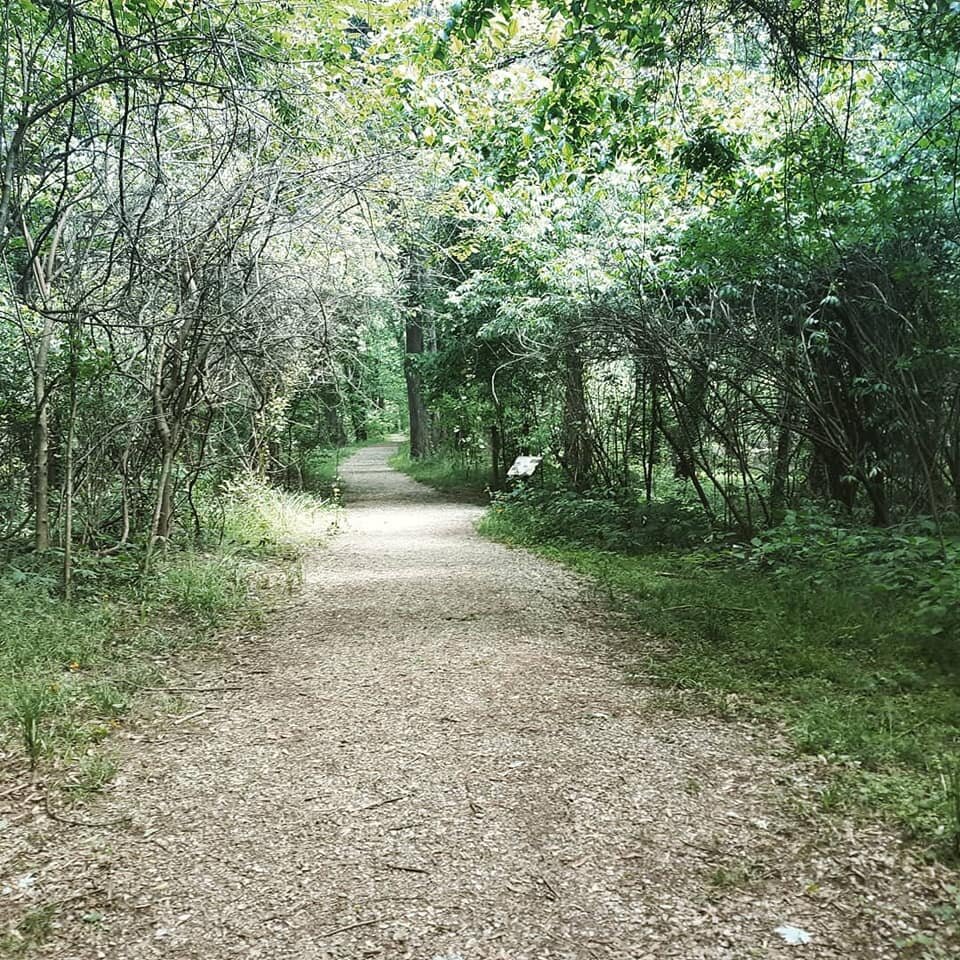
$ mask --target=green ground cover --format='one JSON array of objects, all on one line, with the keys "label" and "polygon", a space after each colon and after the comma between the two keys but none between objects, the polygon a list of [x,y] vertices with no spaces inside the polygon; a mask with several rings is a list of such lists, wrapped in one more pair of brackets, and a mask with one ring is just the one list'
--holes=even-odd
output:
[{"label": "green ground cover", "polygon": [[498,498],[481,524],[481,532],[499,540],[529,547],[590,577],[609,602],[628,613],[638,628],[633,673],[637,681],[684,692],[675,701],[734,715],[759,717],[782,725],[798,750],[824,758],[833,774],[825,779],[818,799],[823,808],[878,812],[895,819],[935,856],[956,857],[960,840],[960,611],[954,601],[960,574],[957,544],[934,537],[927,528],[893,531],[846,529],[823,517],[789,515],[784,525],[745,544],[698,541],[683,504],[654,505],[645,511],[603,498],[578,497],[532,488]]},{"label": "green ground cover", "polygon": [[489,476],[485,468],[466,458],[455,460],[443,455],[414,459],[409,456],[409,444],[402,443],[396,455],[388,461],[392,467],[452,498],[484,503],[488,502],[488,494]]},{"label": "green ground cover", "polygon": [[284,493],[252,480],[233,484],[218,501],[220,535],[215,542],[186,547],[170,545],[159,550],[148,576],[143,576],[141,550],[134,546],[112,554],[78,553],[74,575],[77,595],[71,603],[57,597],[59,551],[10,553],[0,567],[0,757],[11,779],[27,769],[58,771],[66,788],[76,794],[94,791],[108,781],[117,767],[104,740],[124,723],[142,689],[164,686],[167,661],[179,652],[211,641],[226,628],[255,622],[261,615],[265,598],[297,587],[303,553],[324,539],[337,519],[336,507],[308,495]]}]

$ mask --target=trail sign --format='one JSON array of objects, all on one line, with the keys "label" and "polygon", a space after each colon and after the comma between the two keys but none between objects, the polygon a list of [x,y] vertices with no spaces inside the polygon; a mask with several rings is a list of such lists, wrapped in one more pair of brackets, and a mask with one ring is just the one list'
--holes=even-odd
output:
[{"label": "trail sign", "polygon": [[536,472],[542,461],[542,456],[518,456],[508,471],[506,476],[517,478],[529,478]]}]

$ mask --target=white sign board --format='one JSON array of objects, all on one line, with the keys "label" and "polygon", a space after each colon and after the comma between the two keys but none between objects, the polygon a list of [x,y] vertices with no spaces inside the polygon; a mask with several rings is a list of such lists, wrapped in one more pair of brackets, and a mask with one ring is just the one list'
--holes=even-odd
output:
[{"label": "white sign board", "polygon": [[540,456],[518,456],[506,474],[510,477],[526,478],[532,476],[540,465],[543,458]]}]

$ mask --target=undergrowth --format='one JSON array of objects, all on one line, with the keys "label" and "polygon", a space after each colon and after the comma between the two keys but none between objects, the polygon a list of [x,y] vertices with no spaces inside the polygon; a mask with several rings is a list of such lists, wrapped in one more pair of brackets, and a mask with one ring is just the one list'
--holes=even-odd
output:
[{"label": "undergrowth", "polygon": [[291,591],[299,580],[302,552],[324,536],[337,512],[308,496],[287,494],[250,480],[232,485],[221,499],[223,542],[182,548],[170,543],[160,551],[148,577],[142,575],[141,551],[136,547],[107,555],[78,551],[75,566],[76,597],[69,604],[56,596],[59,550],[8,556],[0,569],[0,744],[12,769],[53,765],[63,776],[64,786],[78,796],[98,791],[111,778],[116,764],[96,746],[126,721],[138,689],[163,685],[164,659],[181,649],[207,641],[219,630],[232,623],[253,621],[260,615],[263,594],[284,587]]},{"label": "undergrowth", "polygon": [[923,525],[892,531],[846,528],[826,516],[790,514],[781,526],[747,543],[703,543],[715,538],[696,525],[686,504],[625,505],[603,495],[581,497],[530,487],[497,498],[481,525],[482,532],[497,539],[531,547],[591,577],[606,596],[659,642],[638,638],[634,672],[636,680],[687,691],[684,697],[726,714],[758,716],[782,723],[799,750],[825,758],[836,775],[825,780],[819,800],[823,808],[879,812],[894,817],[921,843],[940,856],[957,856],[960,836],[960,547]]},{"label": "undergrowth", "polygon": [[452,498],[488,503],[489,477],[485,469],[467,458],[451,459],[445,454],[416,459],[409,456],[409,444],[404,443],[389,461],[390,466]]},{"label": "undergrowth", "polygon": [[322,540],[336,521],[335,511],[339,504],[339,490],[334,483],[327,499],[320,499],[315,494],[290,492],[267,486],[252,477],[227,484],[222,496],[223,508],[222,537],[217,547],[222,555],[298,559],[305,546]]}]

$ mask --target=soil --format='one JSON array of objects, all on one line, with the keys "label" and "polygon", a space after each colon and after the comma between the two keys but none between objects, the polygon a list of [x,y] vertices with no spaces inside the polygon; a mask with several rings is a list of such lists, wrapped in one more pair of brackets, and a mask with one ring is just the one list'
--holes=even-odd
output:
[{"label": "soil", "polygon": [[[584,582],[545,560],[486,541],[473,531],[481,509],[448,501],[386,466],[392,445],[363,449],[344,466],[347,506],[342,531],[308,564],[304,587],[254,635],[226,640],[221,658],[192,680],[185,715],[127,734],[121,773],[102,798],[78,815],[88,826],[55,822],[40,803],[0,811],[0,923],[50,904],[48,936],[24,952],[67,960],[143,958],[369,958],[432,960],[640,960],[644,958],[876,958],[901,956],[894,945],[933,924],[922,905],[943,897],[949,871],[920,862],[891,828],[826,815],[816,807],[817,764],[796,759],[769,728],[678,712],[663,693],[627,680],[637,629],[597,602]],[[810,942],[791,946],[785,924],[807,933]]]}]

